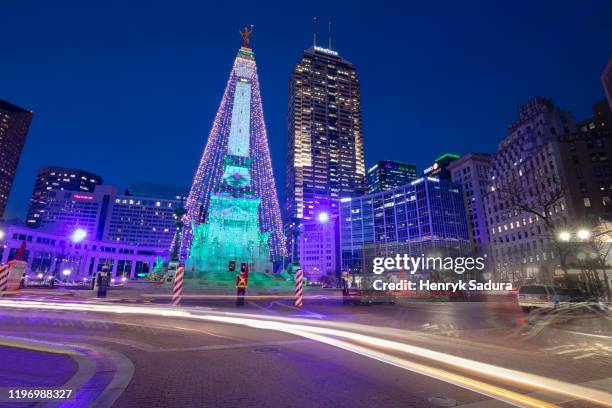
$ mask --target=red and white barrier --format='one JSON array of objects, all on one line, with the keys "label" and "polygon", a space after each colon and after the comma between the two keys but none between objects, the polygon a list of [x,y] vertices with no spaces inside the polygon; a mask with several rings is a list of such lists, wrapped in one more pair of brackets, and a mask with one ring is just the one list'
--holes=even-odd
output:
[{"label": "red and white barrier", "polygon": [[15,259],[5,264],[0,265],[0,292],[5,291],[14,291],[19,290],[21,282],[26,270],[27,262]]},{"label": "red and white barrier", "polygon": [[176,271],[173,289],[173,295],[172,304],[176,306],[181,302],[183,292],[184,270],[184,266],[179,266]]},{"label": "red and white barrier", "polygon": [[0,292],[2,292],[6,290],[8,282],[10,265],[8,263],[6,264],[0,264]]},{"label": "red and white barrier", "polygon": [[303,273],[302,269],[297,269],[295,277],[295,306],[299,307],[303,306]]}]

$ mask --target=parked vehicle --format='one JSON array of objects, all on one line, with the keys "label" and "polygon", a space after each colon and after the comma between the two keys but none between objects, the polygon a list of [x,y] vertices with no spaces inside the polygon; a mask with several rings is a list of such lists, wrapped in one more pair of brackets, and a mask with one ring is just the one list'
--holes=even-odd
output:
[{"label": "parked vehicle", "polygon": [[536,308],[554,309],[570,302],[571,295],[561,288],[550,285],[540,284],[528,284],[520,287],[518,293],[518,302],[523,312],[527,313]]}]

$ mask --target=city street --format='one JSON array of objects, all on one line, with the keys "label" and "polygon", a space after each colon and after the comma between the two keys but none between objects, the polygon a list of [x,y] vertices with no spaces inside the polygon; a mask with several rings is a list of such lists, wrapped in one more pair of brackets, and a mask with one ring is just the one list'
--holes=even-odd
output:
[{"label": "city street", "polygon": [[120,289],[105,301],[82,297],[82,293],[28,290],[0,301],[0,339],[2,343],[44,341],[46,346],[78,349],[85,361],[93,361],[101,378],[82,397],[105,402],[98,406],[132,407],[179,406],[249,407],[276,406],[350,407],[445,406],[495,407],[510,403],[522,406],[585,406],[612,405],[610,394],[612,387],[612,326],[609,315],[580,312],[523,315],[513,299],[501,298],[487,302],[449,302],[405,301],[395,305],[343,306],[335,291],[309,294],[302,309],[295,308],[287,298],[250,298],[243,309],[236,309],[231,298],[210,300],[195,296],[186,300],[186,306],[172,307],[162,298],[122,298]]}]

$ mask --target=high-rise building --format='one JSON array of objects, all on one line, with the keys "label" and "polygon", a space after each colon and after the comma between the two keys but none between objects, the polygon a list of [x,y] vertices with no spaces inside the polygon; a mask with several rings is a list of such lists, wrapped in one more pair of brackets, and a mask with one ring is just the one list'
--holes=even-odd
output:
[{"label": "high-rise building", "polygon": [[125,194],[130,196],[147,197],[154,197],[160,199],[177,200],[181,200],[185,201],[189,192],[189,189],[185,187],[171,186],[151,183],[137,182],[132,184],[125,190]]},{"label": "high-rise building", "polygon": [[22,151],[32,118],[32,112],[19,107],[0,99],[0,219],[3,217],[6,207]]},{"label": "high-rise building", "polygon": [[304,51],[293,71],[289,83],[288,120],[287,132],[288,142],[285,189],[285,223],[289,224],[295,218],[307,220],[315,218],[322,211],[337,214],[337,202],[339,198],[360,196],[367,191],[365,172],[360,95],[360,86],[355,66],[334,50],[314,45]]},{"label": "high-rise building", "polygon": [[397,253],[418,257],[433,250],[440,254],[449,254],[456,249],[465,255],[469,254],[471,247],[468,221],[462,188],[460,184],[428,177],[423,177],[401,187],[384,192],[352,198],[348,197],[340,200],[340,218],[339,222],[341,261],[341,270],[359,274],[364,272],[364,253],[368,246],[376,245],[376,256],[385,256],[385,247],[393,257]]},{"label": "high-rise building", "polygon": [[428,167],[423,171],[423,175],[449,181],[451,180],[451,175],[448,170],[448,166],[455,160],[459,159],[459,155],[451,153],[445,153],[435,159],[432,165]]},{"label": "high-rise building", "polygon": [[612,57],[610,57],[601,77],[602,84],[606,95],[610,110],[612,111]]},{"label": "high-rise building", "polygon": [[205,148],[195,174],[186,204],[185,226],[182,236],[182,256],[189,255],[189,267],[200,272],[210,272],[227,269],[227,260],[271,265],[270,260],[279,266],[287,255],[281,217],[262,107],[255,55],[249,45],[250,28],[242,30],[244,41],[236,57]]},{"label": "high-rise building", "polygon": [[550,281],[558,264],[558,254],[551,242],[555,239],[550,228],[542,217],[521,207],[547,214],[548,219],[560,226],[572,221],[568,209],[568,197],[561,195],[563,178],[562,171],[563,164],[558,158],[555,142],[560,136],[576,132],[576,125],[571,113],[557,108],[550,99],[537,97],[518,109],[518,122],[509,125],[507,135],[499,142],[489,170],[490,182],[489,193],[485,197],[485,207],[488,220],[491,254],[495,262],[494,269],[498,278],[519,281],[530,279]]},{"label": "high-rise building", "polygon": [[39,227],[41,224],[41,219],[45,210],[49,191],[54,190],[89,193],[93,192],[96,186],[103,184],[103,179],[99,176],[83,170],[58,167],[46,167],[38,170],[35,183],[31,197],[26,219],[26,225],[30,227]]},{"label": "high-rise building", "polygon": [[372,194],[390,190],[406,184],[416,179],[417,177],[417,173],[416,166],[413,164],[390,160],[381,160],[368,169],[367,174],[368,190],[368,194]]},{"label": "high-rise building", "polygon": [[448,167],[453,182],[461,184],[464,192],[471,230],[472,240],[478,250],[482,254],[486,253],[486,246],[489,242],[488,225],[484,204],[484,197],[486,196],[489,183],[488,173],[492,159],[492,155],[481,153],[469,153],[451,162]]}]

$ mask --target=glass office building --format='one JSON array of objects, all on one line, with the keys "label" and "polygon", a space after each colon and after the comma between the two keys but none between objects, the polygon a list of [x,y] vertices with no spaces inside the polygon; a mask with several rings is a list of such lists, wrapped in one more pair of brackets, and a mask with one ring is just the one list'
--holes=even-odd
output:
[{"label": "glass office building", "polygon": [[414,164],[390,160],[381,160],[368,169],[367,175],[368,187],[368,193],[372,194],[390,190],[404,185],[416,179],[417,179],[417,170]]},{"label": "glass office building", "polygon": [[[429,177],[423,177],[401,187],[381,193],[372,194],[360,197],[344,198],[340,200],[340,236],[341,270],[356,274],[362,273],[364,254],[368,248],[387,248],[390,252],[419,256],[434,250],[443,253],[469,253],[471,249],[468,221],[462,189],[460,184]],[[386,256],[384,253],[376,256]]]}]

